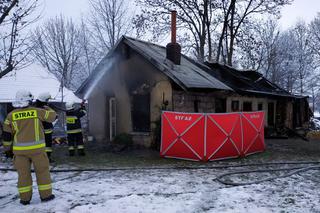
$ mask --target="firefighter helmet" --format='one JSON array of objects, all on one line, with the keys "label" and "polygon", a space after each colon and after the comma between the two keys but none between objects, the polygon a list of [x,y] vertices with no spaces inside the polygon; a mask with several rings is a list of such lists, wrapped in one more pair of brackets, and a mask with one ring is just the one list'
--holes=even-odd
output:
[{"label": "firefighter helmet", "polygon": [[69,110],[74,109],[75,105],[75,103],[73,102],[67,102],[66,105],[66,109]]},{"label": "firefighter helmet", "polygon": [[33,100],[33,96],[30,91],[24,90],[19,90],[18,92],[17,90],[16,97],[15,101],[11,104],[15,107],[19,108],[23,107],[27,107],[32,101]]},{"label": "firefighter helmet", "polygon": [[42,102],[48,102],[50,98],[51,99],[52,98],[49,92],[45,92],[40,94],[39,95],[37,99],[38,100]]}]

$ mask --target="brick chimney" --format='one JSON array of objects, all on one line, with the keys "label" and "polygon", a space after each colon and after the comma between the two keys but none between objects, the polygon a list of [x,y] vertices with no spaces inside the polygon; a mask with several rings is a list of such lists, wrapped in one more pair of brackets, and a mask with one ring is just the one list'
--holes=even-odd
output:
[{"label": "brick chimney", "polygon": [[177,43],[176,42],[176,11],[171,11],[171,43],[168,43],[166,47],[166,58],[172,61],[174,64],[179,65],[180,65],[181,59],[181,46]]}]

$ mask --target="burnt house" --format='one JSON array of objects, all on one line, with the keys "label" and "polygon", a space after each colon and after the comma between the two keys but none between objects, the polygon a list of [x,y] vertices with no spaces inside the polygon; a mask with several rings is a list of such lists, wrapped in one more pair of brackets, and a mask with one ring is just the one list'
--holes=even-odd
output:
[{"label": "burnt house", "polygon": [[172,42],[166,47],[124,36],[120,40],[115,46],[101,61],[92,73],[77,91],[78,95],[88,100],[88,120],[89,133],[99,140],[112,140],[115,135],[122,133],[132,134],[135,143],[149,147],[154,140],[154,132],[159,122],[161,110],[168,110],[186,112],[213,112],[220,113],[240,111],[249,111],[264,110],[266,115],[265,124],[266,128],[275,128],[279,125],[294,128],[303,126],[309,119],[307,98],[293,95],[270,82],[259,73],[254,71],[240,71],[228,66],[215,63],[200,63],[182,54],[180,46],[175,41],[175,30],[172,34]]}]

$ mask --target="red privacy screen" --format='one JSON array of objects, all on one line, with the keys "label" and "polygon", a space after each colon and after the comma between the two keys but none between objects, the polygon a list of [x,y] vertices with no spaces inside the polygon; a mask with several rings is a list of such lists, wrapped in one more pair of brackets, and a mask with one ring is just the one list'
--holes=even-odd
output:
[{"label": "red privacy screen", "polygon": [[161,144],[160,155],[163,157],[183,159],[199,161],[201,160],[205,161],[218,160],[230,158],[234,158],[264,151],[265,147],[264,140],[264,112],[251,112],[229,113],[191,113],[169,112],[163,112],[162,117]]}]

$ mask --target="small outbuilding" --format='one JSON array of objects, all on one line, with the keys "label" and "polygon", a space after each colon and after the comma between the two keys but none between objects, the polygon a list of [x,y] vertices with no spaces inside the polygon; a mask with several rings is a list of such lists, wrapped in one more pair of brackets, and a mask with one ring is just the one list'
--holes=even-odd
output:
[{"label": "small outbuilding", "polygon": [[88,100],[88,117],[89,133],[99,140],[112,140],[117,134],[127,133],[132,135],[135,143],[150,147],[155,141],[159,130],[161,110],[165,110],[185,112],[211,112],[222,113],[238,111],[255,111],[260,110],[265,111],[265,128],[272,129],[283,127],[293,128],[302,127],[309,119],[309,109],[307,97],[293,95],[267,80],[260,73],[253,71],[240,71],[228,66],[215,63],[200,63],[180,53],[180,48],[170,44],[165,47],[151,43],[123,36],[117,44],[101,61],[85,82],[81,85],[76,94]]}]

